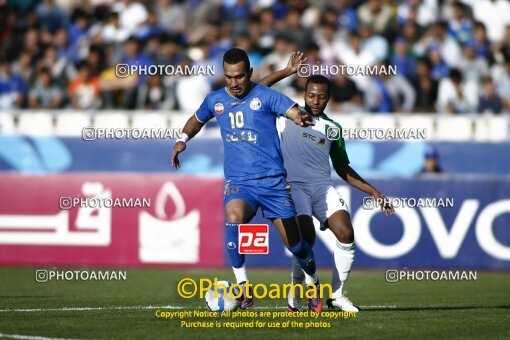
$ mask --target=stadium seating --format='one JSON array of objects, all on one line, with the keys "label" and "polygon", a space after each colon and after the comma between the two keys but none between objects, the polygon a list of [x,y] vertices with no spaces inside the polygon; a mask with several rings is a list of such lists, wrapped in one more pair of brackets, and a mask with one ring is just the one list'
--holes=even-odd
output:
[{"label": "stadium seating", "polygon": [[46,112],[34,112],[28,111],[20,114],[18,118],[17,133],[24,135],[35,136],[40,136],[53,135],[55,130],[52,113]]},{"label": "stadium seating", "polygon": [[435,139],[439,140],[448,141],[466,141],[471,139],[473,135],[473,122],[472,118],[468,117],[460,116],[446,116],[442,117],[435,117],[436,123],[436,132]]},{"label": "stadium seating", "polygon": [[99,128],[129,128],[129,122],[128,115],[121,112],[109,111],[105,112],[102,112],[94,116],[94,127]]},{"label": "stadium seating", "polygon": [[396,121],[394,116],[388,115],[381,116],[363,115],[365,116],[360,117],[360,128],[370,129],[371,128],[394,129],[396,126]]},{"label": "stadium seating", "polygon": [[0,134],[14,134],[15,132],[15,126],[13,114],[5,112],[1,112],[0,115]]},{"label": "stadium seating", "polygon": [[170,115],[170,128],[182,128],[186,122],[189,118],[189,115],[176,112],[176,113]]},{"label": "stadium seating", "polygon": [[61,114],[56,117],[56,123],[55,134],[62,136],[77,136],[77,137],[82,135],[82,128],[92,126],[92,120],[90,115],[86,113],[76,112],[66,112],[68,113]]},{"label": "stadium seating", "polygon": [[404,115],[398,116],[398,127],[401,129],[425,129],[427,138],[433,140],[435,131],[434,126],[434,122],[430,115],[414,115],[410,116]]},{"label": "stadium seating", "polygon": [[169,125],[167,116],[161,113],[137,113],[132,116],[131,128],[157,128],[166,129]]},{"label": "stadium seating", "polygon": [[477,141],[490,141],[494,142],[503,141],[509,138],[509,122],[507,118],[502,116],[484,116],[478,117],[475,121],[474,130],[474,139]]},{"label": "stadium seating", "polygon": [[[0,112],[0,134],[43,135],[71,136],[81,137],[83,127],[90,126],[98,128],[166,128],[178,129],[182,128],[190,116],[181,112],[135,111],[105,111],[97,113],[74,111],[47,111],[43,112],[21,111],[15,120],[16,112]],[[438,116],[423,114],[374,115],[368,114],[343,114],[333,113],[328,116],[340,123],[343,128],[353,129],[357,128],[368,129],[376,128],[389,129],[426,129],[427,140],[448,141],[480,141],[497,142],[510,140],[510,118],[504,115],[456,116]],[[205,131],[201,131],[199,136],[210,137],[219,137],[219,132],[213,121]]]}]

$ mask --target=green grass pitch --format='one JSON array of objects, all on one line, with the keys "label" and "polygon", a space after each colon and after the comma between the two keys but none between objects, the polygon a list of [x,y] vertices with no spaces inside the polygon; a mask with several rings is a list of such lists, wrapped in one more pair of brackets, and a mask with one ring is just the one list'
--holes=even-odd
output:
[{"label": "green grass pitch", "polygon": [[[196,338],[225,339],[258,339],[265,336],[269,339],[285,339],[392,338],[407,338],[464,339],[469,338],[510,339],[510,273],[478,272],[477,281],[410,281],[386,283],[384,271],[368,271],[354,270],[348,283],[348,296],[358,305],[364,307],[355,318],[334,320],[318,319],[330,323],[331,328],[285,328],[225,329],[181,328],[180,320],[156,318],[155,310],[205,310],[203,301],[199,298],[185,299],[178,296],[176,289],[177,282],[185,277],[233,280],[233,275],[229,269],[212,270],[160,269],[126,269],[127,281],[52,281],[44,283],[35,282],[35,268],[0,268],[0,336],[33,339],[55,338],[78,339],[151,338],[192,339]],[[253,283],[287,283],[289,270],[275,270],[251,269],[249,273]],[[265,299],[256,301],[253,312],[285,310],[286,302],[282,300]],[[319,274],[323,282],[328,282],[331,272],[322,270]],[[273,320],[267,319],[263,321],[283,322],[289,318],[283,318]],[[201,320],[205,321],[216,320],[192,318],[191,321]],[[250,321],[247,319],[236,319],[228,321]],[[309,319],[290,319],[305,322]]]}]

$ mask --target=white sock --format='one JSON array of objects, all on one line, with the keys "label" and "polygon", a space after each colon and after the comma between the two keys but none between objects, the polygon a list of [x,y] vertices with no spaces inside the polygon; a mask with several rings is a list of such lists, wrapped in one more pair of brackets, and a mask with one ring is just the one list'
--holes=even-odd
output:
[{"label": "white sock", "polygon": [[236,278],[237,283],[239,283],[244,282],[248,280],[246,270],[246,266],[244,265],[238,268],[232,267],[233,270]]},{"label": "white sock", "polygon": [[315,284],[317,280],[317,278],[316,274],[313,276],[308,275],[306,272],[304,272],[300,265],[295,256],[293,256],[292,259],[292,284],[298,283],[302,283],[304,279],[306,284]]},{"label": "white sock", "polygon": [[342,243],[337,240],[336,242],[336,246],[334,250],[334,263],[332,283],[333,296],[341,296],[343,288],[349,276],[354,258],[354,243],[350,243],[348,244]]},{"label": "white sock", "polygon": [[317,280],[317,276],[315,273],[314,276],[312,276],[308,275],[305,271],[304,275],[305,273],[305,282],[307,285],[310,284],[314,284],[316,283],[318,279]]},{"label": "white sock", "polygon": [[302,283],[305,278],[304,273],[300,265],[295,256],[292,256],[292,269],[291,276],[292,284],[301,283]]}]

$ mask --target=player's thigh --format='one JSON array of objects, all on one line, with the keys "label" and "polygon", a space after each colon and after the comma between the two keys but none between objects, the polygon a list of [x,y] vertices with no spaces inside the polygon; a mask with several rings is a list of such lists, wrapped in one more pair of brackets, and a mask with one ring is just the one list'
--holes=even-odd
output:
[{"label": "player's thigh", "polygon": [[295,205],[296,212],[298,216],[302,215],[306,215],[311,216],[312,214],[312,206],[311,193],[308,185],[304,184],[294,183],[290,183],[290,189],[291,195]]},{"label": "player's thigh", "polygon": [[258,186],[256,189],[258,199],[258,203],[260,207],[264,217],[271,220],[276,219],[280,219],[284,220],[296,216],[295,204],[291,194],[291,188],[283,176],[278,177],[272,177],[263,179],[258,182]]},{"label": "player's thigh", "polygon": [[314,191],[312,195],[312,211],[313,215],[320,221],[321,225],[321,230],[325,230],[327,228],[326,221],[334,214],[339,211],[345,211],[348,213],[350,212],[346,203],[331,184],[319,184],[314,187]]},{"label": "player's thigh", "polygon": [[239,183],[228,181],[225,186],[224,197],[225,214],[226,216],[227,222],[234,223],[244,223],[250,220],[256,212],[258,208],[258,204],[255,196],[250,189]]},{"label": "player's thigh", "polygon": [[258,197],[258,202],[264,217],[271,220],[277,229],[286,246],[293,246],[297,244],[301,238],[298,221],[297,221],[294,201],[291,195],[291,188],[283,176],[278,177],[270,177],[259,181],[259,185],[257,189]]},{"label": "player's thigh", "polygon": [[315,240],[315,230],[313,222],[312,213],[312,209],[311,194],[308,184],[295,183],[291,183],[291,195],[294,201],[298,219],[301,236],[311,245],[313,245]]},{"label": "player's thigh", "polygon": [[297,217],[293,215],[293,217],[282,219],[279,218],[271,219],[272,222],[276,228],[282,240],[287,247],[296,245],[301,239]]}]

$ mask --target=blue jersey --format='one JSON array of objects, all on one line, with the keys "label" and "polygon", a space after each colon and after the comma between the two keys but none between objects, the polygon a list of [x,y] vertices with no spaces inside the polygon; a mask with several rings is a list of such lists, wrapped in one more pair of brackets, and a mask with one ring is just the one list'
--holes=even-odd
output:
[{"label": "blue jersey", "polygon": [[225,88],[212,92],[206,97],[195,115],[200,122],[204,123],[215,116],[221,129],[221,133],[224,145],[224,168],[225,178],[238,180],[262,178],[262,177],[286,175],[276,125],[276,116],[285,116],[288,110],[296,104],[286,96],[261,84],[254,84],[252,89],[244,98],[237,98],[230,95]]}]

